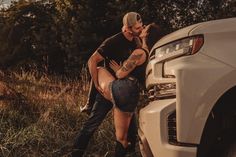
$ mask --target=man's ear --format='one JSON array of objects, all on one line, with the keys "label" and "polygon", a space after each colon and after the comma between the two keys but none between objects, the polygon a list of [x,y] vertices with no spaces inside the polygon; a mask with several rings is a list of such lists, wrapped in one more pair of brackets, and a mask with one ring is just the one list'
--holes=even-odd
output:
[{"label": "man's ear", "polygon": [[133,33],[130,27],[127,27],[127,32],[131,34],[132,36]]}]

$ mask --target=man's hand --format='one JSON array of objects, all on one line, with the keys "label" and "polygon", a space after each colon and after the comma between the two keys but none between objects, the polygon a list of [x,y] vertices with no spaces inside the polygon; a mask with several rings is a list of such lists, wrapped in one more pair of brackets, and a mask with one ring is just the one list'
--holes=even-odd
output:
[{"label": "man's hand", "polygon": [[109,64],[109,65],[111,68],[115,73],[122,67],[122,63],[118,64],[116,61],[112,60],[111,60]]},{"label": "man's hand", "polygon": [[97,90],[102,94],[103,92],[102,88],[98,85],[98,77],[97,64],[103,60],[105,59],[96,51],[95,52],[89,59],[88,63],[89,71],[91,75],[92,79]]}]

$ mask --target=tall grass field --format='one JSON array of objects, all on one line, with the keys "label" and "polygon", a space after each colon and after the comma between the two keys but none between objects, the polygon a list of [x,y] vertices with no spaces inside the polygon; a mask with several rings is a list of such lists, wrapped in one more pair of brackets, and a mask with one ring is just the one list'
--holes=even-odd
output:
[{"label": "tall grass field", "polygon": [[[88,117],[85,113],[80,113],[80,106],[83,106],[86,102],[89,86],[89,76],[87,71],[83,69],[80,79],[67,79],[56,76],[39,75],[36,71],[30,72],[21,71],[15,72],[4,72],[0,71],[0,157],[69,157],[72,150],[72,146],[76,136],[81,128],[83,124]],[[115,143],[115,132],[113,123],[112,110],[95,133],[90,142],[87,150],[85,154],[86,157],[106,157],[113,156]],[[137,143],[136,151],[137,150],[136,154],[130,154],[127,156],[140,156],[139,148]]]}]

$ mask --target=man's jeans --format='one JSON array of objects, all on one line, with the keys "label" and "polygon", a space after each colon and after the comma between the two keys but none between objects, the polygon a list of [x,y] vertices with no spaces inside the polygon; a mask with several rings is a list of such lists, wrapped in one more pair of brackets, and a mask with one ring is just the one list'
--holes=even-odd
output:
[{"label": "man's jeans", "polygon": [[[82,157],[88,144],[90,139],[93,134],[97,129],[104,119],[109,111],[112,109],[113,105],[110,101],[106,100],[101,94],[97,94],[96,97],[96,98],[92,111],[88,119],[84,124],[80,132],[76,138],[74,145],[74,150],[72,154],[72,157]],[[135,148],[137,133],[136,119],[134,115],[131,121],[128,133],[128,141],[131,142],[130,150],[135,152]]]}]

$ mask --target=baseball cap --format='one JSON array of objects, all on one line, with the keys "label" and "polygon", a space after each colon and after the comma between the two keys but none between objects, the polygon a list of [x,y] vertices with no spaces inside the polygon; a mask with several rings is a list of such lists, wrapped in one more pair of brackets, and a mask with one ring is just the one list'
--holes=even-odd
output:
[{"label": "baseball cap", "polygon": [[123,18],[123,25],[126,26],[130,27],[133,26],[138,22],[142,22],[142,20],[140,14],[139,14],[135,12],[129,12],[125,14]]}]

